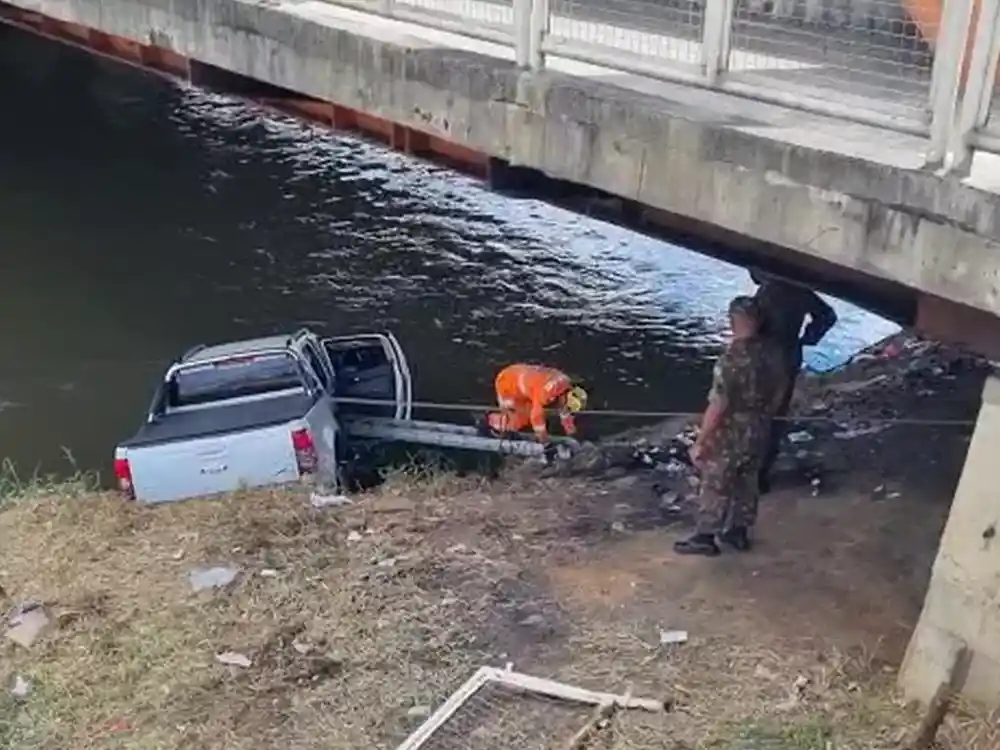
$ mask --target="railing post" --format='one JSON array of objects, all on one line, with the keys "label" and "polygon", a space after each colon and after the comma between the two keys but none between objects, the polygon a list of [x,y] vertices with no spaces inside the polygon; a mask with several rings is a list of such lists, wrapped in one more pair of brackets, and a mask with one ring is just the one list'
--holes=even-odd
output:
[{"label": "railing post", "polygon": [[531,0],[529,55],[529,65],[534,70],[541,70],[545,65],[545,58],[544,45],[549,31],[550,17],[550,0]]},{"label": "railing post", "polygon": [[713,86],[717,83],[720,74],[728,70],[729,64],[732,25],[735,7],[735,0],[707,0],[704,13],[701,63],[702,71],[708,85]]},{"label": "railing post", "polygon": [[1000,0],[979,0],[979,10],[966,80],[957,122],[952,131],[949,149],[951,159],[950,170],[966,176],[970,170],[974,152],[972,141],[974,134],[985,126],[989,117],[991,101],[1000,53]]},{"label": "railing post", "polygon": [[936,168],[944,163],[955,119],[968,34],[971,30],[974,0],[946,0],[943,6],[942,20],[934,46],[935,51],[928,104],[930,113],[929,143],[924,162],[925,168]]},{"label": "railing post", "polygon": [[513,29],[516,65],[520,68],[529,68],[531,61],[531,20],[533,9],[533,0],[513,0]]}]

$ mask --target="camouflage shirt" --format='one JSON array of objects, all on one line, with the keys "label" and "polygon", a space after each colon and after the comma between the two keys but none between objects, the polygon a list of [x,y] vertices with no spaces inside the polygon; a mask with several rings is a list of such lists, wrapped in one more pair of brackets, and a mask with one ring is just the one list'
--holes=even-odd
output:
[{"label": "camouflage shirt", "polygon": [[780,347],[772,340],[761,337],[734,340],[716,362],[709,397],[712,401],[721,400],[725,402],[725,410],[720,424],[711,440],[713,452],[724,458],[731,453],[746,455],[764,449],[772,418],[787,377],[787,367],[785,357]]}]

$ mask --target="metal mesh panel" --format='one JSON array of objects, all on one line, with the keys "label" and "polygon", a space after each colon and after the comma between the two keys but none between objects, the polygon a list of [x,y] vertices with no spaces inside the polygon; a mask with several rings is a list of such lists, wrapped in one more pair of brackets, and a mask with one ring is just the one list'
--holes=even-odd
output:
[{"label": "metal mesh panel", "polygon": [[500,30],[512,37],[513,21],[512,0],[393,0],[393,15],[418,14],[430,22],[435,19],[460,24],[471,32],[482,31],[484,27],[495,30]]},{"label": "metal mesh panel", "polygon": [[552,44],[576,48],[591,48],[612,66],[614,55],[642,57],[644,62],[689,67],[699,66],[700,62],[704,15],[704,0],[551,0],[549,33]]},{"label": "metal mesh panel", "polygon": [[[749,77],[767,86],[804,90],[850,105],[857,104],[922,121],[926,121],[933,55],[930,46],[899,0],[736,0],[731,40],[730,73],[732,78]],[[925,20],[937,17],[938,0],[906,0],[911,13],[922,20],[924,33],[936,36],[938,23]]]},{"label": "metal mesh panel", "polygon": [[563,743],[585,724],[592,710],[589,706],[558,701],[493,683],[488,683],[479,689],[421,746],[421,750],[549,750]]}]

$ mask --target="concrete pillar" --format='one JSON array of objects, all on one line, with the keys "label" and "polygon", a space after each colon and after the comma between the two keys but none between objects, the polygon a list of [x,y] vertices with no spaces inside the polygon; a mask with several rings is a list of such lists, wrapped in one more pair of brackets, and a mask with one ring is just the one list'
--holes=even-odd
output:
[{"label": "concrete pillar", "polygon": [[1000,358],[1000,321],[996,314],[967,306],[937,296],[921,293],[918,298],[916,317],[914,328],[923,335],[933,339],[964,345],[989,358]]},{"label": "concrete pillar", "polygon": [[907,699],[928,702],[957,660],[961,660],[954,684],[961,694],[991,709],[1000,706],[1000,537],[997,530],[1000,525],[1000,378],[991,375],[984,386],[982,406],[934,566],[922,613],[908,648],[900,674],[900,685]]}]

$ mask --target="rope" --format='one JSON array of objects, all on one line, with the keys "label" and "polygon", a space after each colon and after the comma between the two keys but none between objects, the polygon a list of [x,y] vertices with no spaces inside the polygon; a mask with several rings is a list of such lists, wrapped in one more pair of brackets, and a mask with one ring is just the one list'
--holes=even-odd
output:
[{"label": "rope", "polygon": [[[943,426],[974,426],[976,419],[951,419],[863,416],[855,416],[841,419],[824,415],[802,416],[789,415],[782,417],[775,417],[776,421],[818,423],[830,423],[841,425],[852,422],[864,422],[869,424]],[[643,419],[700,418],[702,412],[592,409],[576,412],[581,415]],[[427,401],[416,401],[411,403],[414,409],[475,413],[494,411],[498,408],[496,404],[486,405],[435,402]],[[333,399],[335,403],[361,405],[395,407],[397,402],[384,399],[373,399],[353,397],[337,397]],[[554,410],[546,410],[551,414],[559,413]]]}]

